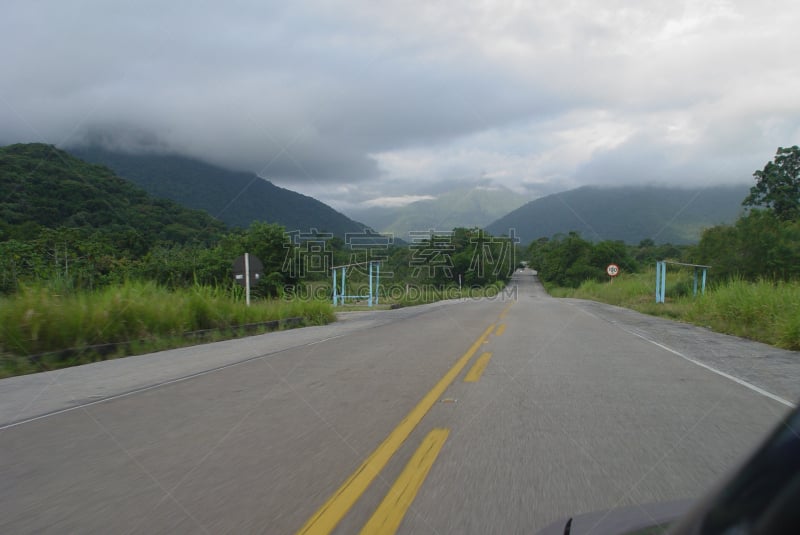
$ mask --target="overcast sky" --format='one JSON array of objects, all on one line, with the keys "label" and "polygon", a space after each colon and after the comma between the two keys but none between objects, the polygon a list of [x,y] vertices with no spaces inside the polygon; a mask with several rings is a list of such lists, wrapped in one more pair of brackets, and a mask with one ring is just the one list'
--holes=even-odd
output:
[{"label": "overcast sky", "polygon": [[390,197],[432,195],[459,183],[501,184],[533,197],[586,184],[651,183],[686,185],[752,182],[752,173],[772,158],[777,147],[798,144],[800,136],[800,4],[796,0],[720,1],[420,1],[376,2],[360,1],[244,2],[4,0],[0,22],[0,144],[39,141],[67,147],[91,141],[126,149],[174,152],[257,173],[281,185],[311,194],[338,207]]}]

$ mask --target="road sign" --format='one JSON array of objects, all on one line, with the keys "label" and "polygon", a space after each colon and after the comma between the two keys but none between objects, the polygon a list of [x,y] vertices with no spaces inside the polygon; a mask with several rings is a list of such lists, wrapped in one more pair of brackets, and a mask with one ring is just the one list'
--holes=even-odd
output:
[{"label": "road sign", "polygon": [[620,269],[618,265],[614,264],[610,264],[607,268],[606,271],[608,275],[612,277],[617,277],[615,276],[619,275]]},{"label": "road sign", "polygon": [[253,286],[259,281],[263,274],[263,264],[257,257],[251,254],[247,254],[239,256],[233,263],[233,268],[234,280],[243,287],[246,286],[246,271],[249,271],[250,285]]},{"label": "road sign", "polygon": [[234,280],[246,289],[246,302],[249,307],[250,303],[250,288],[259,281],[263,273],[263,265],[259,258],[247,253],[237,258],[233,263],[233,268]]}]

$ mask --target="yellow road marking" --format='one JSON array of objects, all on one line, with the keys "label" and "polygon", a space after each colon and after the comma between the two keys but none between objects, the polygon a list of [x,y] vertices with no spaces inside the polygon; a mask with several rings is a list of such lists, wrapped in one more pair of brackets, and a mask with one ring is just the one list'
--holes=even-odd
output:
[{"label": "yellow road marking", "polygon": [[469,371],[464,378],[464,382],[476,382],[479,380],[488,364],[488,363],[492,356],[492,353],[488,352],[484,352],[476,361],[472,368]]},{"label": "yellow road marking", "polygon": [[297,533],[302,534],[326,534],[331,532],[360,497],[421,420],[459,374],[495,327],[493,322],[467,351],[372,453],[306,523]]},{"label": "yellow road marking", "polygon": [[506,324],[500,324],[497,328],[495,332],[495,335],[499,336],[503,334],[505,332],[506,328]]},{"label": "yellow road marking", "polygon": [[499,319],[501,320],[505,319],[505,318],[511,307],[514,303],[514,301],[511,301],[503,310],[499,315]]},{"label": "yellow road marking", "polygon": [[449,429],[434,429],[427,435],[385,497],[361,531],[362,535],[386,535],[394,534],[399,527],[409,507],[410,507],[449,435]]}]

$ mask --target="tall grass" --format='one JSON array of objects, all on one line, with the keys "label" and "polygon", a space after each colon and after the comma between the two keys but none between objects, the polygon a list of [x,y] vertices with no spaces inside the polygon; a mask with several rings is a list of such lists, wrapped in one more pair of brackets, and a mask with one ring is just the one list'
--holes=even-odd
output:
[{"label": "tall grass", "polygon": [[732,279],[709,288],[706,294],[692,297],[692,274],[687,270],[670,271],[667,276],[666,303],[655,304],[655,272],[651,270],[641,274],[627,274],[619,277],[611,284],[588,281],[575,290],[559,288],[551,290],[551,295],[589,299],[634,309],[644,313],[669,317],[711,328],[717,331],[752,339],[787,349],[800,350],[800,282],[747,281],[740,279]]},{"label": "tall grass", "polygon": [[739,279],[735,279],[721,285],[703,299],[699,299],[687,311],[686,317],[689,321],[707,325],[716,330],[773,344],[787,349],[800,350],[800,282],[774,282],[766,281],[750,282]]},{"label": "tall grass", "polygon": [[645,300],[654,296],[654,283],[647,281],[643,278],[628,274],[624,274],[609,282],[599,282],[592,280],[585,281],[578,289],[559,288],[551,290],[551,294],[563,297],[574,297],[598,300],[611,304],[621,306],[628,306],[632,303],[644,302]]},{"label": "tall grass", "polygon": [[130,282],[117,287],[91,292],[60,295],[45,287],[23,288],[18,294],[0,299],[0,353],[6,362],[13,356],[28,356],[43,353],[113,343],[182,338],[187,332],[211,329],[233,330],[244,325],[298,317],[302,319],[302,324],[323,324],[336,319],[329,303],[314,301],[284,301],[278,300],[256,301],[249,308],[242,302],[231,298],[225,289],[200,286],[186,290],[168,291],[153,283]]}]

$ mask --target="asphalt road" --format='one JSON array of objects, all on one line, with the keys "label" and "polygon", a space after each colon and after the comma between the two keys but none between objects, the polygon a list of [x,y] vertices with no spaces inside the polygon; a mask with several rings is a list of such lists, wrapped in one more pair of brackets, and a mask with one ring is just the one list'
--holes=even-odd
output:
[{"label": "asphalt road", "polygon": [[547,297],[530,272],[517,274],[509,291],[493,299],[454,301],[400,310],[349,314],[335,325],[282,332],[0,381],[0,533],[326,533],[385,532],[397,524],[400,533],[531,533],[560,517],[604,508],[696,497],[749,452],[800,396],[799,355],[602,305]]}]

